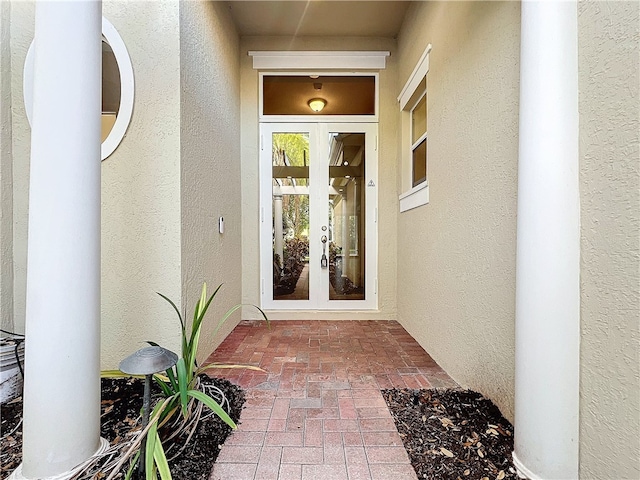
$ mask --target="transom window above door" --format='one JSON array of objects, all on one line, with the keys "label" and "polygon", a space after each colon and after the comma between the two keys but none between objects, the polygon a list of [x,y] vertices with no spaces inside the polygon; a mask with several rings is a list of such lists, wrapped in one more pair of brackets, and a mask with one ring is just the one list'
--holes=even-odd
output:
[{"label": "transom window above door", "polygon": [[325,75],[270,75],[264,74],[262,78],[263,106],[262,115],[376,115],[376,77],[372,75],[351,75],[347,76]]},{"label": "transom window above door", "polygon": [[384,70],[390,51],[247,51],[248,55],[252,57],[253,69],[258,70],[259,80],[259,121],[264,122],[350,122],[371,123],[378,122],[379,110],[379,71]]}]

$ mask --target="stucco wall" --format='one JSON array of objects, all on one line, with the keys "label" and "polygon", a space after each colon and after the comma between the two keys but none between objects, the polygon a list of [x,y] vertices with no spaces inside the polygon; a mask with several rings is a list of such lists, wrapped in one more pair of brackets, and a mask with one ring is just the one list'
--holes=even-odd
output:
[{"label": "stucco wall", "polygon": [[640,157],[639,138],[640,100],[639,96],[640,20],[638,2],[578,2],[579,50],[580,174],[581,208],[581,330],[580,479],[640,479],[640,357],[638,347],[640,343],[639,321],[640,309]]},{"label": "stucco wall", "polygon": [[[118,30],[128,49],[133,66],[136,85],[134,112],[127,134],[118,148],[102,165],[102,368],[115,368],[123,357],[146,345],[143,341],[154,340],[176,351],[179,347],[179,330],[170,310],[154,292],[159,290],[180,302],[180,140],[179,41],[178,4],[174,2],[120,2],[115,0],[103,2],[103,13]],[[22,100],[22,68],[27,49],[33,37],[34,11],[33,2],[12,2],[11,31],[12,81],[13,111],[13,155],[14,247],[15,277],[14,288],[16,329],[23,328],[25,305],[30,133]]]},{"label": "stucco wall", "polygon": [[136,85],[134,111],[127,134],[118,148],[102,165],[102,367],[114,367],[123,357],[144,346],[145,340],[153,340],[174,351],[179,351],[179,327],[172,309],[154,293],[161,292],[181,305],[180,212],[180,74],[179,9],[177,2],[123,2],[115,0],[103,2],[103,15],[113,23],[127,46],[133,66]]},{"label": "stucco wall", "polygon": [[13,255],[14,269],[13,292],[13,307],[14,329],[19,332],[24,332],[26,297],[27,234],[28,216],[28,184],[30,149],[30,128],[27,121],[23,100],[23,68],[27,50],[33,38],[34,32],[34,2],[17,2],[13,1],[11,5],[11,95],[12,99],[11,114],[12,142],[12,165],[13,183],[12,187],[13,203]]},{"label": "stucco wall", "polygon": [[[428,77],[428,176],[430,187],[430,203],[398,215],[398,320],[451,376],[463,386],[479,391],[493,400],[507,418],[513,420],[514,372],[515,263],[518,126],[520,8],[519,2],[416,2],[406,16],[398,41],[400,88],[405,83],[427,45],[432,44]],[[397,193],[402,193],[399,181]]]},{"label": "stucco wall", "polygon": [[14,331],[13,306],[13,204],[12,179],[13,175],[12,160],[11,92],[10,24],[11,3],[1,1],[0,6],[0,325],[3,330]]},{"label": "stucco wall", "polygon": [[[378,178],[378,296],[378,311],[362,312],[287,312],[282,314],[272,313],[270,318],[303,319],[396,319],[396,239],[397,205],[396,182],[397,176],[395,158],[396,154],[397,110],[395,99],[397,95],[397,61],[395,49],[396,41],[390,38],[338,37],[323,38],[315,37],[242,37],[240,46],[242,110],[241,114],[242,174],[242,241],[243,302],[260,305],[259,231],[258,106],[258,71],[252,68],[252,58],[246,54],[251,50],[330,50],[359,50],[390,51],[386,69],[380,71],[379,163]],[[244,309],[242,318],[259,318],[254,310]]]},{"label": "stucco wall", "polygon": [[[181,119],[182,282],[182,299],[190,319],[203,282],[207,281],[209,294],[222,282],[224,285],[211,306],[203,326],[200,342],[199,361],[211,353],[241,319],[239,311],[228,320],[214,338],[212,333],[219,320],[229,308],[241,302],[241,241],[240,146],[240,82],[239,39],[227,9],[221,3],[196,1],[180,3]],[[223,215],[225,224],[223,235],[218,232],[218,220]]]}]

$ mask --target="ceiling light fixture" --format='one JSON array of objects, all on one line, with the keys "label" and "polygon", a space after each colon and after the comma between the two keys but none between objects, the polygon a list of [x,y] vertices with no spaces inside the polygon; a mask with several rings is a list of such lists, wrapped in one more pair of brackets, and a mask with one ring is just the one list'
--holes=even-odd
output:
[{"label": "ceiling light fixture", "polygon": [[311,109],[313,111],[317,113],[318,112],[322,111],[325,106],[326,106],[327,102],[325,99],[319,98],[313,98],[308,101],[308,105]]}]

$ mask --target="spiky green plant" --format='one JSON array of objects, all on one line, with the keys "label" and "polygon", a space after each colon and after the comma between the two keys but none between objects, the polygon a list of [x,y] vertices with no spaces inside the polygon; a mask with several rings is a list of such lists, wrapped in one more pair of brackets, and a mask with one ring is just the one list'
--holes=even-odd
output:
[{"label": "spiky green plant", "polygon": [[[194,433],[203,410],[204,405],[234,430],[237,426],[218,401],[209,394],[199,380],[199,375],[212,368],[244,368],[263,371],[260,367],[245,365],[235,365],[212,363],[202,366],[197,365],[196,357],[204,318],[210,305],[222,286],[218,286],[211,296],[207,299],[207,287],[205,282],[201,291],[201,295],[195,307],[192,324],[189,328],[176,304],[165,295],[156,292],[172,306],[178,317],[181,328],[181,353],[175,366],[166,370],[164,374],[155,374],[154,379],[163,393],[164,400],[156,404],[151,414],[148,426],[122,458],[107,480],[111,479],[123,465],[127,458],[133,458],[132,465],[127,474],[127,480],[133,475],[133,466],[137,463],[140,453],[134,455],[134,447],[138,447],[141,439],[146,435],[145,460],[146,480],[156,480],[159,473],[161,480],[170,480],[171,476],[165,446],[171,440],[188,431],[188,438],[181,448],[172,458],[180,454]],[[218,322],[213,332],[214,336],[230,316],[244,304],[238,304],[228,310]],[[104,371],[102,376],[121,376],[123,372]],[[251,305],[259,311],[269,325],[268,318],[259,307]],[[159,431],[163,427],[166,434],[165,439],[161,440]],[[151,345],[157,346],[157,343],[149,341]]]},{"label": "spiky green plant", "polygon": [[[211,296],[207,299],[207,287],[205,282],[201,291],[201,295],[195,307],[190,331],[180,311],[174,302],[166,296],[158,292],[174,309],[180,322],[182,343],[181,353],[175,366],[166,370],[166,375],[155,375],[154,379],[161,389],[168,402],[160,402],[154,409],[152,416],[157,419],[149,429],[145,455],[147,480],[156,478],[155,467],[163,480],[171,478],[167,460],[158,430],[160,426],[167,424],[179,410],[184,418],[180,423],[185,428],[179,428],[170,434],[169,439],[175,437],[191,424],[194,430],[197,422],[189,422],[190,417],[200,417],[202,405],[206,406],[232,428],[236,429],[236,424],[218,402],[200,388],[199,375],[212,368],[246,368],[261,370],[260,368],[251,366],[242,366],[213,363],[198,367],[196,357],[204,318],[211,303],[223,285],[218,286]],[[230,316],[243,305],[238,304],[228,310],[218,322],[213,332],[214,336]],[[267,323],[268,319],[259,307],[253,306],[258,309]]]}]

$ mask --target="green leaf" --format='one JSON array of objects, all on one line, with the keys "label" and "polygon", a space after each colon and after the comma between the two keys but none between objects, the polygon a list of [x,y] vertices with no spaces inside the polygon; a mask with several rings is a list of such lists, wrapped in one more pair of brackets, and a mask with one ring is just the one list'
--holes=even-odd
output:
[{"label": "green leaf", "polygon": [[183,341],[183,350],[185,349],[186,329],[184,321],[182,315],[177,307],[173,301],[164,295],[158,292],[155,292],[169,303],[174,309],[178,316],[181,326]]},{"label": "green leaf", "polygon": [[219,368],[222,369],[245,369],[265,372],[267,371],[257,366],[249,365],[233,364],[215,363],[215,362],[203,366],[199,368],[196,372],[197,375],[206,371],[206,370]]},{"label": "green leaf", "polygon": [[198,303],[196,308],[195,313],[196,316],[200,316],[200,310],[204,305],[206,301],[207,296],[206,293],[207,289],[206,286],[206,282],[204,282],[202,288],[201,292],[201,296]]},{"label": "green leaf", "polygon": [[167,397],[172,395],[174,393],[170,390],[169,386],[156,375],[153,376],[155,382],[157,383],[163,392],[163,394]]},{"label": "green leaf", "polygon": [[160,441],[158,436],[157,429],[157,421],[154,421],[151,426],[147,433],[147,436],[145,452],[145,464],[146,480],[156,480],[152,474],[154,463],[154,459],[155,443]]},{"label": "green leaf", "polygon": [[221,288],[223,284],[219,285],[207,301],[206,298],[206,284],[204,282],[201,297],[196,306],[194,313],[194,318],[190,338],[187,342],[187,351],[185,357],[187,363],[187,367],[191,372],[195,371],[196,363],[196,356],[198,348],[202,322],[211,303]]},{"label": "green leaf", "polygon": [[131,378],[129,377],[138,378],[144,378],[144,376],[142,375],[135,375],[127,374],[119,370],[104,370],[100,372],[100,376],[103,378]]},{"label": "green leaf", "polygon": [[167,375],[171,383],[174,392],[178,391],[178,385],[172,368],[166,370]]},{"label": "green leaf", "polygon": [[183,416],[186,418],[187,416],[187,406],[188,402],[187,395],[188,379],[185,364],[184,358],[179,358],[177,365],[178,381],[180,397],[180,404],[181,402]]},{"label": "green leaf", "polygon": [[140,451],[138,451],[133,458],[125,476],[125,480],[130,480],[132,477],[133,473],[138,461],[140,455]]},{"label": "green leaf", "polygon": [[202,402],[208,407],[226,423],[232,428],[234,429],[238,428],[236,424],[215,400],[211,397],[200,391],[196,390],[188,390],[188,395]]},{"label": "green leaf", "polygon": [[155,442],[155,446],[153,454],[153,458],[156,464],[162,480],[172,480],[172,478],[163,446],[159,439]]}]

